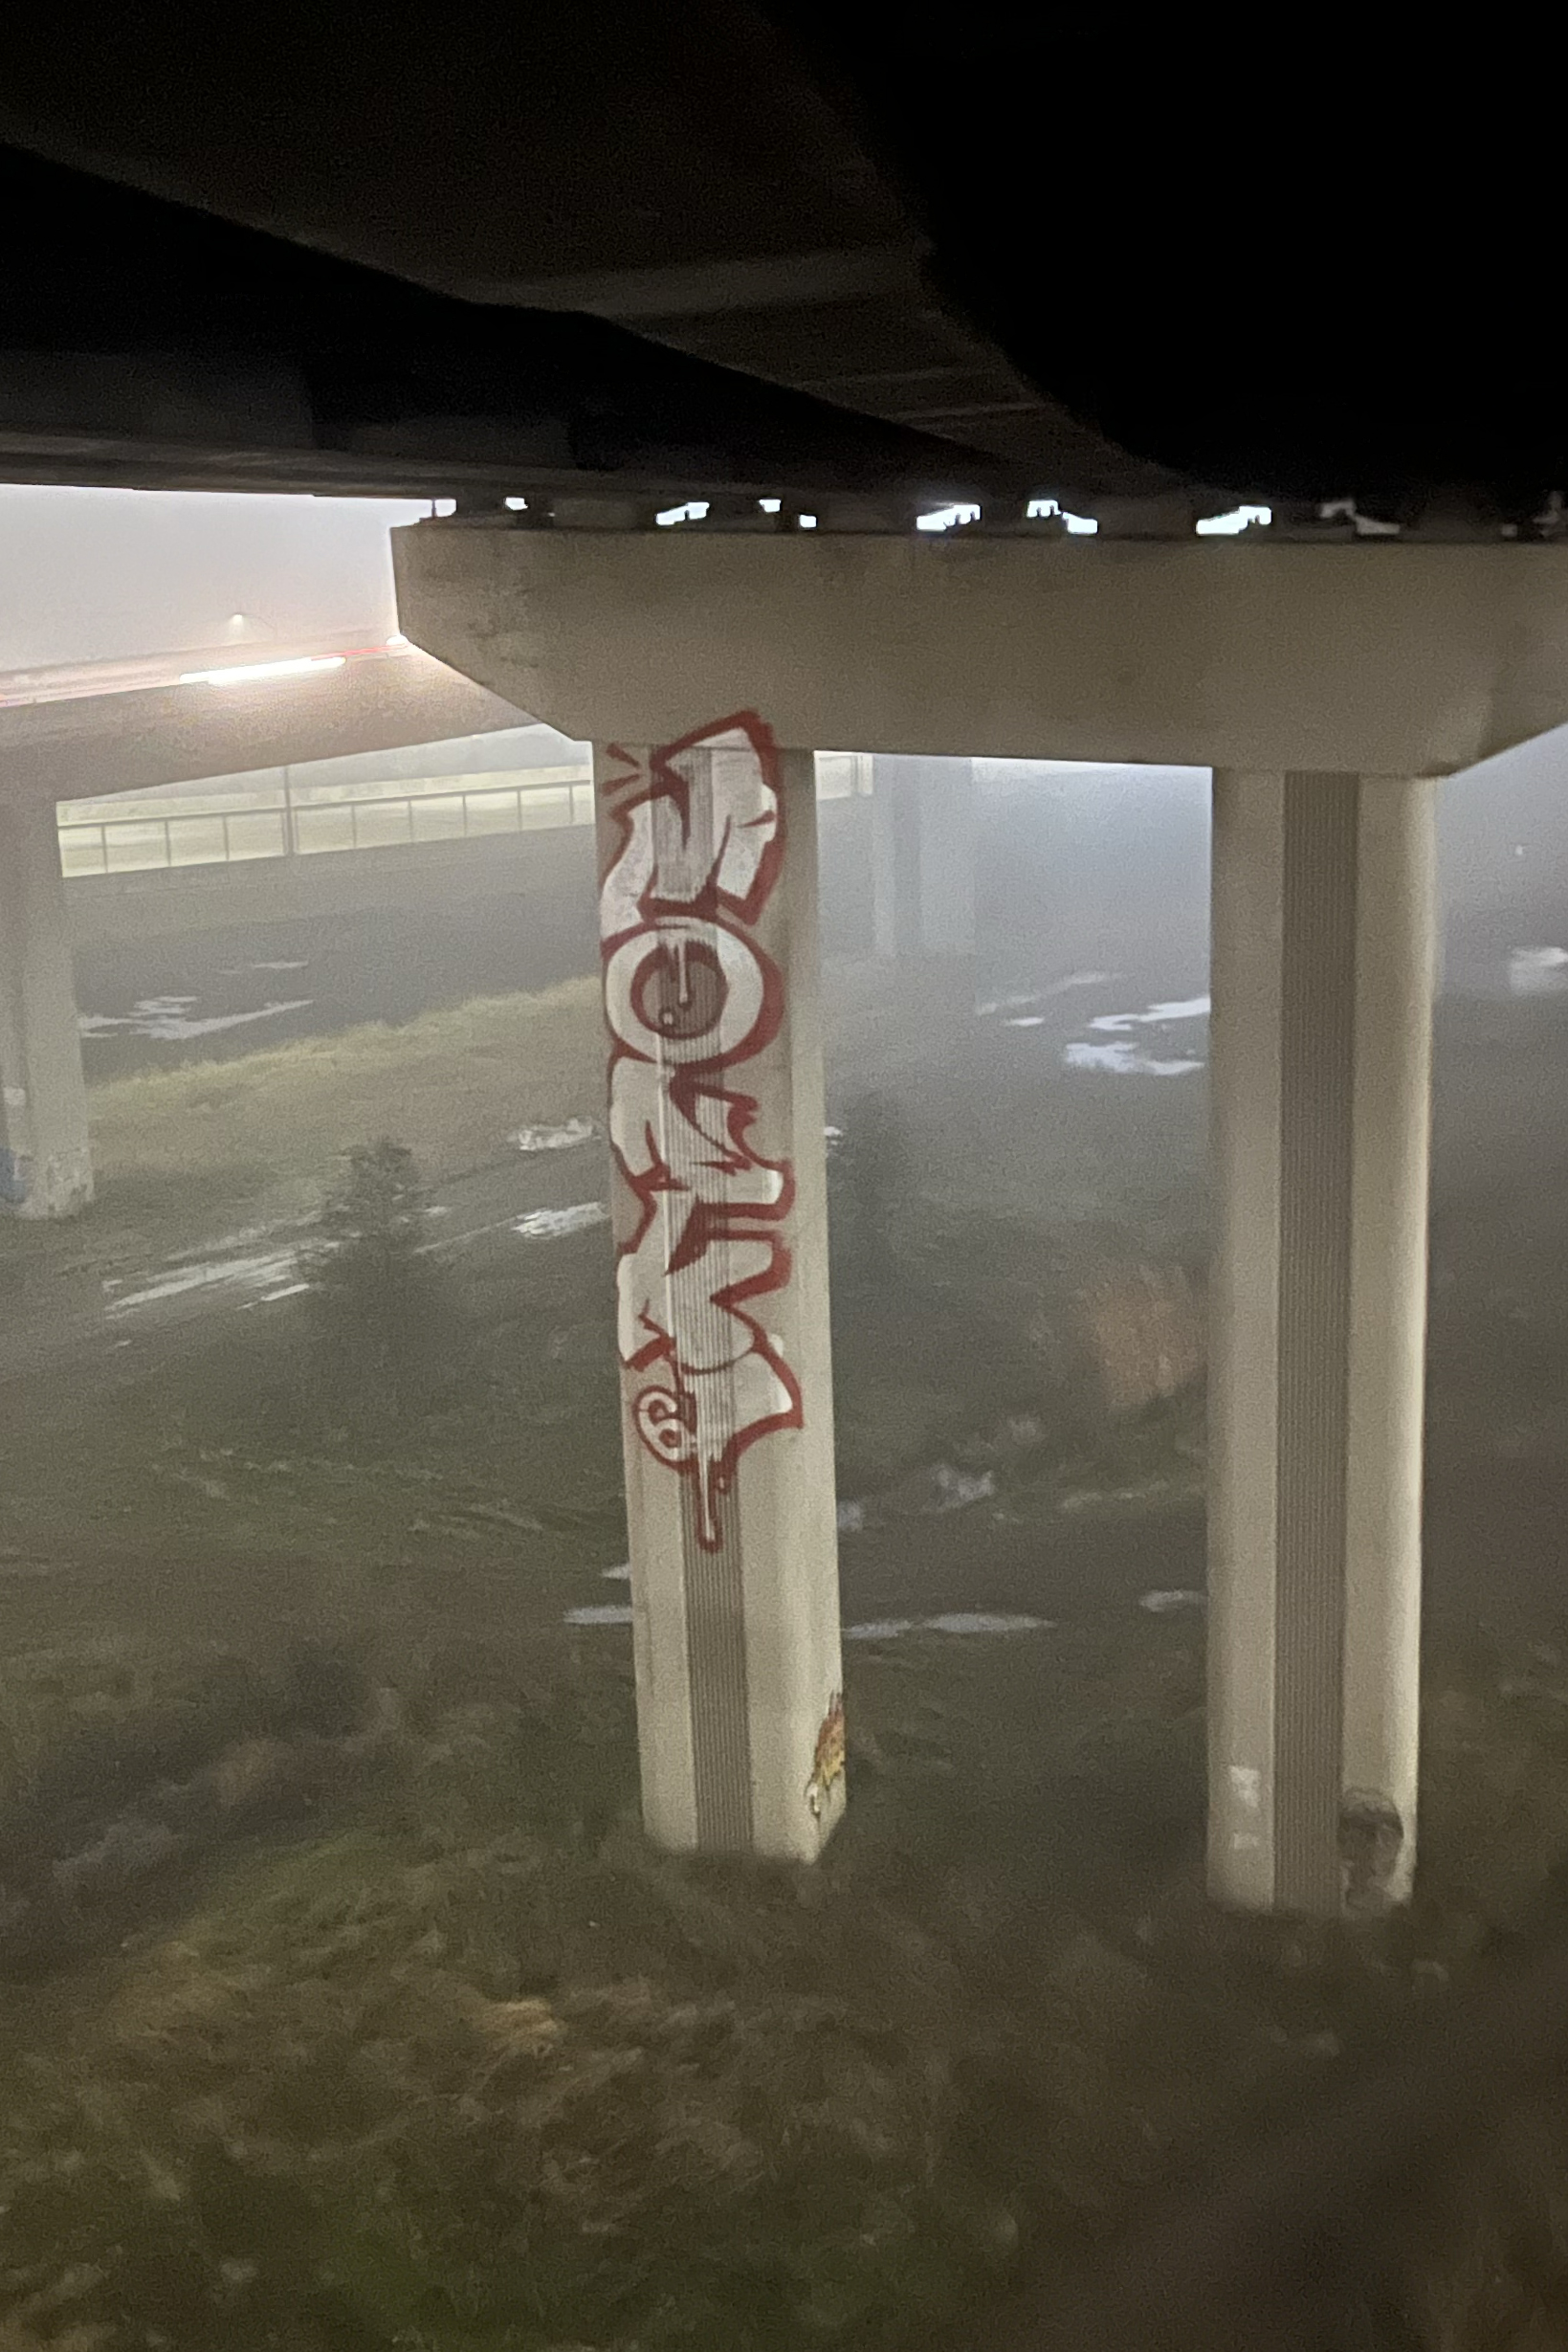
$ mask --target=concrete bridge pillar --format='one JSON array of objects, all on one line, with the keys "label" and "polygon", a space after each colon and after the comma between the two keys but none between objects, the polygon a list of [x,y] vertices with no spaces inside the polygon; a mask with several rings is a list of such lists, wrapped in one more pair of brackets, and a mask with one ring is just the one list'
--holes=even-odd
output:
[{"label": "concrete bridge pillar", "polygon": [[[1214,918],[1216,1240],[1212,1348],[1212,1886],[1228,1902],[1300,1911],[1371,1910],[1403,1897],[1414,1865],[1421,1451],[1432,936],[1431,784],[1393,780],[1448,774],[1568,721],[1568,544],[1300,544],[1285,537],[1047,543],[1004,535],[949,544],[885,533],[504,532],[453,520],[397,533],[401,626],[439,656],[568,732],[646,743],[677,734],[688,710],[761,706],[783,741],[1002,758],[1214,766],[1218,770]],[[739,1499],[769,1455],[770,1437],[740,1456]],[[819,1589],[779,1536],[769,1556]],[[687,1576],[682,1606],[696,1627],[702,1581]]]},{"label": "concrete bridge pillar", "polygon": [[816,803],[813,755],[781,750],[757,718],[746,713],[656,748],[595,748],[623,1416],[644,1815],[651,1836],[670,1849],[813,1860],[831,1832],[845,1796],[828,1278],[824,1109],[816,908]]},{"label": "concrete bridge pillar", "polygon": [[936,975],[945,973],[961,996],[966,991],[972,1009],[976,930],[976,851],[973,762],[961,759],[879,754],[873,760],[872,854],[874,941],[877,957]]},{"label": "concrete bridge pillar", "polygon": [[1210,1361],[1210,1886],[1231,1904],[1324,1915],[1379,1911],[1408,1896],[1415,1855],[1420,1639],[1422,1453],[1434,920],[1433,784],[1335,773],[1220,772],[1214,787],[1212,1118],[1216,1209]]},{"label": "concrete bridge pillar", "polygon": [[28,1218],[64,1217],[84,1208],[94,1195],[86,1099],[55,805],[43,794],[0,799],[0,1208]]}]

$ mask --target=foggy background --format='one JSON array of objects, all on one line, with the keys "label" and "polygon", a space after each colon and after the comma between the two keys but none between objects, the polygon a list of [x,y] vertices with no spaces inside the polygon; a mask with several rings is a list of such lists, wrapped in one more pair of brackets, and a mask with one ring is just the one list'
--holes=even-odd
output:
[{"label": "foggy background", "polygon": [[[1310,1940],[1204,1904],[1209,778],[1201,771],[977,761],[977,965],[875,957],[867,778],[853,758],[819,767],[833,1431],[852,1828],[810,1886],[647,1853],[636,1830],[629,1584],[591,806],[583,747],[533,722],[503,733],[183,785],[117,802],[113,734],[90,803],[63,811],[97,1199],[68,1223],[0,1219],[0,2341],[210,2352],[476,2341],[651,2344],[934,2341],[1009,2259],[1134,2217],[1212,2121],[1233,2145],[1239,2089],[1289,2104],[1340,2049],[1425,2007],[1568,1852],[1568,864],[1560,734],[1439,787],[1445,990],[1436,1016],[1424,1540],[1421,1900],[1388,1934]],[[395,630],[386,533],[419,503],[0,489],[0,693],[124,686],[90,667],[210,648],[377,649]],[[1496,2346],[1499,2239],[1480,2206],[1440,2322],[1378,2345]],[[1501,2163],[1510,2232],[1557,2247],[1562,2114]],[[167,845],[183,794],[219,852],[109,865],[105,837]],[[455,832],[416,835],[414,808],[463,811]],[[348,854],[304,854],[307,818]],[[220,862],[258,824],[273,847]]]},{"label": "foggy background", "polygon": [[342,633],[351,642],[380,642],[396,627],[387,530],[430,512],[430,502],[0,484],[0,673],[219,646],[237,634],[230,626],[236,613],[248,624],[240,641],[294,641]]},{"label": "foggy background", "polygon": [[[0,674],[226,645],[382,642],[396,627],[387,531],[431,511],[427,501],[0,486]],[[1026,992],[1083,968],[1129,973],[1155,998],[1189,996],[1205,986],[1208,829],[1206,771],[981,762],[977,899],[982,993]],[[1439,787],[1444,989],[1474,998],[1543,993],[1565,985],[1568,937],[1560,876],[1568,866],[1568,730],[1499,757]],[[592,899],[541,844],[539,879],[516,905],[444,906],[432,925],[398,921],[396,942],[371,918],[332,928],[336,984],[314,994],[313,1018],[328,1025],[502,987],[538,987],[593,963]],[[138,999],[186,992],[195,972],[232,961],[210,936],[180,957],[165,943],[138,957],[86,943],[79,969],[89,1038],[111,1039],[117,1068],[132,1043],[121,1024]],[[824,942],[828,954],[864,954],[871,944],[868,812],[824,807]],[[551,730],[530,736],[340,764],[345,776],[543,764],[580,756]],[[245,1038],[212,1031],[207,1051],[235,1051]],[[100,791],[115,791],[111,763]]]}]

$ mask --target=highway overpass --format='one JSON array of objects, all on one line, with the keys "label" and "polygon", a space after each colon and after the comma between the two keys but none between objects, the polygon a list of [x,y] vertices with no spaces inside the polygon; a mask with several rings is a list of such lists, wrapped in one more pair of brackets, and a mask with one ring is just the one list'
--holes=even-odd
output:
[{"label": "highway overpass", "polygon": [[58,802],[158,788],[242,769],[475,735],[522,724],[518,709],[395,636],[378,643],[308,643],[235,651],[234,645],[0,677],[0,1199],[22,1217],[68,1214],[92,1197],[91,1161],[56,818]]},{"label": "highway overpass", "polygon": [[154,788],[192,780],[519,727],[527,718],[516,708],[398,637],[378,643],[311,642],[236,649],[232,644],[125,661],[0,675],[0,807],[33,798],[54,802]]}]

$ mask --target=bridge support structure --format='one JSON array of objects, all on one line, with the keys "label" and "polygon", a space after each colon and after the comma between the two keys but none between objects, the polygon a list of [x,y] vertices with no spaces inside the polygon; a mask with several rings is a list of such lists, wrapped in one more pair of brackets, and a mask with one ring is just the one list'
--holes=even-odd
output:
[{"label": "bridge support structure", "polygon": [[816,789],[812,753],[780,750],[758,717],[744,713],[657,747],[595,749],[617,1305],[644,1817],[651,1834],[668,1848],[812,1861],[843,1810],[846,1763],[838,1595],[816,890]]},{"label": "bridge support structure", "polygon": [[878,959],[897,964],[913,980],[928,976],[967,1010],[972,1010],[976,948],[976,815],[973,762],[965,760],[879,754],[872,764],[872,834],[874,943]]},{"label": "bridge support structure", "polygon": [[[783,744],[838,743],[884,754],[1211,766],[1215,770],[1213,1175],[1216,1213],[1211,1333],[1210,1886],[1228,1904],[1310,1914],[1374,1913],[1408,1895],[1415,1857],[1422,1413],[1433,932],[1431,780],[1568,721],[1568,547],[1036,543],[1004,534],[930,546],[885,533],[774,536],[482,532],[456,521],[395,533],[402,625],[411,639],[570,734],[646,743],[677,739],[698,710],[762,709]],[[788,1536],[793,1497],[774,1496],[778,1611],[810,1629],[824,1568]],[[687,1631],[685,1684],[644,1681],[644,1707],[697,1716],[715,1684]],[[826,1286],[793,1345],[826,1350]],[[797,1261],[823,1245],[804,1228]]]},{"label": "bridge support structure", "polygon": [[0,799],[0,1208],[30,1220],[66,1217],[85,1208],[94,1196],[86,1096],[55,805],[46,795],[29,794]]},{"label": "bridge support structure", "polygon": [[1422,1466],[1434,920],[1434,785],[1348,774],[1219,772],[1214,783],[1211,1082],[1214,1221],[1209,1392],[1209,1586],[1210,1885],[1222,1899],[1246,1906],[1326,1914],[1382,1910],[1409,1894],[1415,1855],[1420,1661]]}]

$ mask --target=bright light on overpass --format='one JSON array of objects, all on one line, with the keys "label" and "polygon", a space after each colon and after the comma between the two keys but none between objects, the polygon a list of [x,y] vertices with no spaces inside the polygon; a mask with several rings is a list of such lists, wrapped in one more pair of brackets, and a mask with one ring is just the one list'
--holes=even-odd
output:
[{"label": "bright light on overpass", "polygon": [[304,656],[266,663],[227,666],[181,675],[178,680],[181,685],[197,683],[224,686],[302,675],[342,667],[347,656],[337,655],[321,656]]}]

